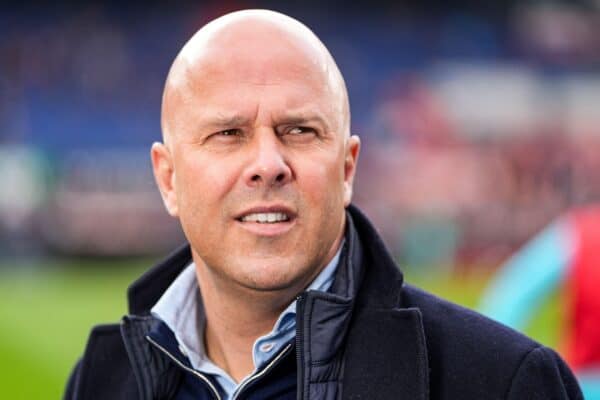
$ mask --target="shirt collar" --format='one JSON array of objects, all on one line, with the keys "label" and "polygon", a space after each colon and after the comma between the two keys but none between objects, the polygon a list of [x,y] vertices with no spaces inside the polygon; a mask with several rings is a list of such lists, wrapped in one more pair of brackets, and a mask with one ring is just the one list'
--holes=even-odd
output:
[{"label": "shirt collar", "polygon": [[[213,374],[222,386],[236,387],[231,378],[207,358],[204,346],[203,336],[205,320],[201,297],[196,276],[195,265],[192,261],[179,275],[168,288],[150,311],[165,323],[173,332],[178,342],[180,350],[190,361],[192,367],[202,372]],[[259,369],[281,350],[295,335],[296,316],[296,301],[294,300],[279,316],[272,331],[256,340],[253,347],[253,358],[255,369]],[[332,284],[343,246],[342,242],[335,256],[311,283],[306,290],[323,291],[328,291]]]}]

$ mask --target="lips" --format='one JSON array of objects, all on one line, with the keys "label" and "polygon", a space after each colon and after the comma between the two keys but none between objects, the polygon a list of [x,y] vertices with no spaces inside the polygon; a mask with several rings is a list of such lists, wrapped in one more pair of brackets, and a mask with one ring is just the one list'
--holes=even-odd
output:
[{"label": "lips", "polygon": [[283,205],[271,205],[267,206],[257,206],[249,208],[237,214],[236,219],[241,222],[271,223],[286,222],[295,218],[296,214],[291,208]]},{"label": "lips", "polygon": [[258,236],[276,236],[281,235],[289,231],[295,224],[296,214],[291,208],[280,205],[274,205],[270,206],[265,206],[253,207],[245,210],[237,215],[236,219],[240,224],[241,227]]},{"label": "lips", "polygon": [[289,221],[290,217],[284,212],[262,212],[260,213],[251,213],[244,216],[240,219],[243,222],[272,223],[280,222]]}]

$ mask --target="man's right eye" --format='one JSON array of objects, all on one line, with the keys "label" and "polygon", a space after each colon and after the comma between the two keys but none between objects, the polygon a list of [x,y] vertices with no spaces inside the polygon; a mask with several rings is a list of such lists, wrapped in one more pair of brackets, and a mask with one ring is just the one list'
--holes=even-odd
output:
[{"label": "man's right eye", "polygon": [[234,128],[230,129],[226,129],[219,131],[215,131],[205,137],[206,144],[210,143],[213,145],[230,145],[238,143],[243,140],[243,130],[238,128]]},{"label": "man's right eye", "polygon": [[224,130],[217,133],[218,135],[227,136],[235,136],[240,134],[240,133],[239,129],[226,129],[228,130]]}]

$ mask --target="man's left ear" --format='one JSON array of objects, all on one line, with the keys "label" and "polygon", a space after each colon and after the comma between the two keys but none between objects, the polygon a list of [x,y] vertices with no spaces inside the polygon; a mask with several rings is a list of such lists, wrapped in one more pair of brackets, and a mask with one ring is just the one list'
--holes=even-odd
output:
[{"label": "man's left ear", "polygon": [[344,206],[347,207],[350,203],[352,198],[354,177],[355,175],[358,158],[360,150],[360,138],[356,135],[351,135],[348,139],[346,143],[344,169]]}]

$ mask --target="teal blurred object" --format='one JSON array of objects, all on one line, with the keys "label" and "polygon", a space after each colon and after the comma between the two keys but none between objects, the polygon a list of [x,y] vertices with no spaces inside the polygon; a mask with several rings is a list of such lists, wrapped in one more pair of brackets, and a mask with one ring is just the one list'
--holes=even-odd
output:
[{"label": "teal blurred object", "polygon": [[38,251],[40,245],[35,236],[36,223],[35,218],[40,209],[47,200],[50,191],[54,183],[53,169],[51,164],[41,151],[24,145],[4,145],[0,144],[0,187],[4,190],[0,190],[0,256],[13,255],[30,255]]},{"label": "teal blurred object", "polygon": [[401,227],[401,263],[411,267],[418,267],[420,270],[434,268],[448,268],[453,265],[460,236],[460,226],[451,218],[446,216],[426,215],[421,216],[415,216],[403,222]]}]

